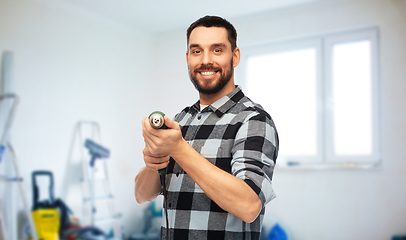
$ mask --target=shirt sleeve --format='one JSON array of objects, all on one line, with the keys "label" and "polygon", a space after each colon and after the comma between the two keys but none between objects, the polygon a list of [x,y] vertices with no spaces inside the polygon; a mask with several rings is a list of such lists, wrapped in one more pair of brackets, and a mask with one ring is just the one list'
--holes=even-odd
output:
[{"label": "shirt sleeve", "polygon": [[277,132],[273,122],[268,114],[259,112],[254,112],[248,116],[239,129],[237,133],[232,151],[233,157],[231,164],[232,172],[233,175],[243,180],[254,190],[261,200],[263,207],[269,202],[276,197],[272,187],[272,177],[278,151],[278,146],[279,142]]}]

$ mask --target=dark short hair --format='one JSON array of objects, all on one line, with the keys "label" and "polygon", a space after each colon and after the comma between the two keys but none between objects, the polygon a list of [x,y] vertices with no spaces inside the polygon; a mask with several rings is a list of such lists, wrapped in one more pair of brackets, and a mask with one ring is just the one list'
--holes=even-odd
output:
[{"label": "dark short hair", "polygon": [[187,30],[187,44],[189,47],[189,39],[192,31],[197,27],[202,27],[200,26],[207,27],[222,27],[226,29],[228,33],[228,39],[231,44],[232,52],[237,46],[237,34],[236,30],[232,24],[225,19],[217,16],[205,16],[192,23]]}]

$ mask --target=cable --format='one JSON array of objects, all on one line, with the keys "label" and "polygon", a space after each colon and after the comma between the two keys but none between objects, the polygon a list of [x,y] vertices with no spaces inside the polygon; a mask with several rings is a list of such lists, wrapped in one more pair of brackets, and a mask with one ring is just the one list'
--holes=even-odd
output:
[{"label": "cable", "polygon": [[168,218],[167,203],[167,193],[165,181],[166,177],[166,175],[160,175],[161,187],[163,193],[164,201],[164,206],[166,221],[166,239],[169,239],[169,222]]}]

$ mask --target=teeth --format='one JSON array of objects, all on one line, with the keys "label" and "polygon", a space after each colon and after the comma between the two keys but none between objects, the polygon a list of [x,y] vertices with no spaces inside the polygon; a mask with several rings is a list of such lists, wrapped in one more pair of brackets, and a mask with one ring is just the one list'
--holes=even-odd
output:
[{"label": "teeth", "polygon": [[215,72],[201,72],[201,74],[207,76],[215,74]]}]

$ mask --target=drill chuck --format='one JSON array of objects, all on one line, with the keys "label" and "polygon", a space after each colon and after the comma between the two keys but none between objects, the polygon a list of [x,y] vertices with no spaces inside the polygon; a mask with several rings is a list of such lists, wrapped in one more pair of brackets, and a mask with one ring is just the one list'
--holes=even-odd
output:
[{"label": "drill chuck", "polygon": [[151,126],[156,129],[167,129],[167,126],[165,125],[164,118],[165,114],[159,111],[154,111],[154,112],[150,114],[149,119]]}]

